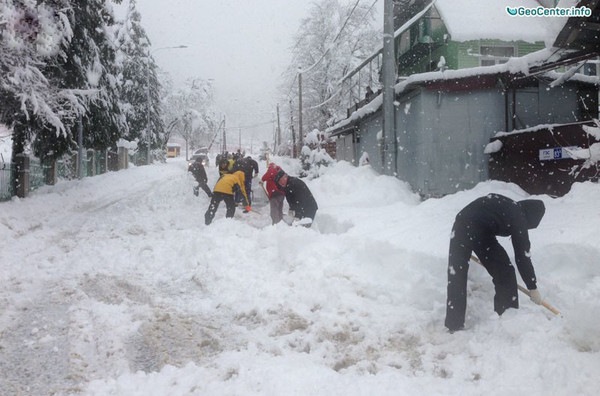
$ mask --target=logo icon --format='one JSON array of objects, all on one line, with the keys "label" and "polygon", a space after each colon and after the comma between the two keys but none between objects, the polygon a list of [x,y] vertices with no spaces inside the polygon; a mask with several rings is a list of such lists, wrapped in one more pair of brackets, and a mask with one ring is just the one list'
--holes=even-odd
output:
[{"label": "logo icon", "polygon": [[514,8],[506,7],[506,10],[508,14],[512,16],[516,16],[518,12],[518,9],[516,8],[512,9]]}]

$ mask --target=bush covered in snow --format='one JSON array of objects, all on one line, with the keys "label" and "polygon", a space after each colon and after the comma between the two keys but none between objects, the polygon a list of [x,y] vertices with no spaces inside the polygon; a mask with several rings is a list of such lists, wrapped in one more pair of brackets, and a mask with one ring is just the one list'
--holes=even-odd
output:
[{"label": "bush covered in snow", "polygon": [[318,177],[323,174],[325,168],[331,165],[336,161],[328,154],[324,146],[327,142],[327,139],[323,133],[315,129],[312,132],[308,133],[305,139],[305,144],[302,148],[300,155],[302,170],[301,176],[310,178],[310,179]]}]

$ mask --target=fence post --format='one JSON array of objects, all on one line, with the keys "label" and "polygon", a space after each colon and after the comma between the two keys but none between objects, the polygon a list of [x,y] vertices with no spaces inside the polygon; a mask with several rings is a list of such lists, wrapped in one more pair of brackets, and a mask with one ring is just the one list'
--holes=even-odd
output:
[{"label": "fence post", "polygon": [[15,179],[15,185],[16,195],[20,198],[26,198],[29,192],[30,182],[29,165],[30,161],[29,157],[25,154],[17,154],[14,161],[15,165],[16,178]]},{"label": "fence post", "polygon": [[90,149],[91,150],[87,150],[87,160],[88,158],[87,165],[87,176],[91,177],[96,175],[96,159],[94,150]]},{"label": "fence post", "polygon": [[117,151],[118,159],[118,168],[121,169],[127,169],[128,167],[128,149],[125,147],[118,147],[118,153]]}]

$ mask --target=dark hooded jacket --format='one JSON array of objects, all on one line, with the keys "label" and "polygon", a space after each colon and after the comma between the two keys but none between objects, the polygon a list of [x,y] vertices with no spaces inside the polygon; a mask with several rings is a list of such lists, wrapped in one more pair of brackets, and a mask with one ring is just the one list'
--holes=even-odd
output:
[{"label": "dark hooded jacket", "polygon": [[194,177],[198,183],[202,184],[206,184],[208,180],[206,172],[204,167],[201,162],[201,159],[199,159],[195,161],[188,167],[188,171],[191,172]]},{"label": "dark hooded jacket", "polygon": [[489,194],[473,201],[456,215],[456,224],[467,224],[477,230],[477,234],[482,238],[487,234],[497,236],[510,236],[514,250],[516,265],[523,280],[529,289],[536,289],[536,278],[530,256],[530,242],[527,229],[537,228],[545,212],[545,206],[541,200],[525,200],[517,202],[507,197],[497,194]]},{"label": "dark hooded jacket", "polygon": [[282,190],[284,193],[290,209],[295,212],[295,217],[300,218],[308,217],[314,220],[318,207],[317,203],[307,185],[299,178],[288,176],[288,181],[286,186],[280,186],[279,181],[285,173],[281,169],[275,177],[275,182],[278,188]]},{"label": "dark hooded jacket", "polygon": [[235,163],[233,167],[233,171],[241,171],[245,173],[246,180],[251,180],[255,174],[259,173],[258,163],[250,157],[247,157],[238,159]]}]

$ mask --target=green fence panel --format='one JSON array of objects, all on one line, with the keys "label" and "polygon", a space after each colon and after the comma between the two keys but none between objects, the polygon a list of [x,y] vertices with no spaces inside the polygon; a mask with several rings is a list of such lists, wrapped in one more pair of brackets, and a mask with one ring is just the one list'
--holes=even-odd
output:
[{"label": "green fence panel", "polygon": [[66,156],[61,159],[57,161],[57,170],[58,178],[71,180],[77,178],[76,169],[76,164],[73,157],[70,156]]},{"label": "green fence panel", "polygon": [[0,201],[10,200],[13,194],[11,187],[11,178],[12,168],[10,163],[0,162]]},{"label": "green fence panel", "polygon": [[30,184],[29,191],[32,191],[44,185],[45,185],[45,170],[47,167],[41,164],[41,161],[37,158],[32,157],[30,160]]},{"label": "green fence panel", "polygon": [[104,151],[95,151],[95,157],[96,175],[98,175],[106,173],[106,152]]}]

